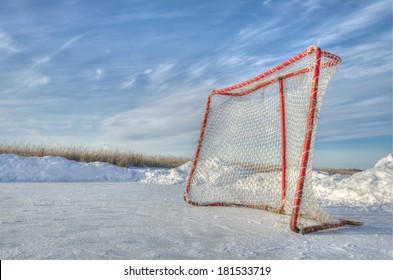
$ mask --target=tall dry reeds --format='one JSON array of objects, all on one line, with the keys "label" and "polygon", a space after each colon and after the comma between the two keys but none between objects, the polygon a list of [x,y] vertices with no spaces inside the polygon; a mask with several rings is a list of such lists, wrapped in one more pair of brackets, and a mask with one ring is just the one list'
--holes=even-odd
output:
[{"label": "tall dry reeds", "polygon": [[[60,145],[56,144],[52,145],[40,145],[23,142],[6,143],[0,143],[0,154],[14,154],[27,157],[31,157],[35,156],[39,157],[48,156],[60,156],[70,160],[82,162],[104,162],[116,165],[120,167],[126,167],[133,166],[140,167],[144,166],[153,167],[160,167],[171,168],[180,166],[190,160],[186,158],[166,155],[150,155],[129,151],[122,151],[115,149],[91,149],[82,146],[68,145]],[[351,175],[362,170],[356,169],[315,168],[318,170],[333,174]]]},{"label": "tall dry reeds", "polygon": [[104,162],[116,165],[120,167],[124,167],[135,166],[140,167],[144,166],[155,167],[164,167],[169,168],[178,167],[190,160],[182,157],[166,155],[146,155],[146,154],[129,151],[121,151],[117,149],[91,149],[86,147],[70,145],[71,146],[61,145],[40,145],[20,142],[18,143],[0,143],[0,154],[14,154],[27,157],[31,157],[35,156],[39,157],[48,156],[59,156],[71,160],[82,162]]}]

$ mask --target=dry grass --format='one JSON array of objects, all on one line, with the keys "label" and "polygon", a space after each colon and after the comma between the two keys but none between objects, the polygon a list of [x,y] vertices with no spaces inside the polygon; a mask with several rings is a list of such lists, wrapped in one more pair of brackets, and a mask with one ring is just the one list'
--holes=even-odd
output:
[{"label": "dry grass", "polygon": [[53,145],[49,146],[43,145],[37,145],[26,143],[13,143],[9,144],[0,144],[0,154],[14,154],[27,157],[60,156],[72,160],[82,162],[104,162],[116,165],[120,167],[124,167],[135,166],[140,167],[144,166],[155,167],[163,167],[170,168],[177,167],[189,161],[189,159],[174,156],[160,155],[146,155],[141,153],[120,151],[115,149],[100,149],[96,150],[78,146],[71,146]]},{"label": "dry grass", "polygon": [[352,175],[358,172],[360,172],[364,170],[356,169],[343,169],[325,168],[316,168],[316,170],[326,172],[330,174],[350,175]]},{"label": "dry grass", "polygon": [[[237,163],[230,163],[237,166],[240,166],[248,170],[253,171],[266,173],[273,172],[281,172],[282,168],[278,165],[257,165],[253,164]],[[355,174],[355,173],[363,171],[364,170],[356,169],[349,169],[321,168],[315,168],[314,170],[326,172],[330,174],[351,175]]]},{"label": "dry grass", "polygon": [[[36,145],[22,142],[24,143],[4,143],[0,144],[0,154],[14,154],[27,157],[31,157],[36,156],[40,157],[47,156],[60,156],[70,160],[82,162],[104,162],[116,165],[120,167],[124,167],[135,166],[140,167],[144,166],[155,167],[161,167],[170,168],[177,167],[189,161],[190,159],[180,157],[163,155],[146,155],[141,153],[120,151],[115,149],[110,150],[108,149],[90,149],[86,147],[76,146],[71,146],[53,145],[49,146],[43,145]],[[363,170],[355,169],[315,168],[317,170],[333,174],[352,175]],[[268,168],[264,167],[264,172],[280,171],[282,168],[275,166],[271,166]],[[243,166],[251,170],[255,170],[255,166],[249,165]]]}]

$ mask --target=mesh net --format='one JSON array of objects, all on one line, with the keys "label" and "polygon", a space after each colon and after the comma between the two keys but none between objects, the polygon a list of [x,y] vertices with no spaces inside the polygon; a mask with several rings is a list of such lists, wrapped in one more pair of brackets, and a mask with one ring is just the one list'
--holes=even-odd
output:
[{"label": "mesh net", "polygon": [[[339,223],[339,220],[328,215],[320,206],[314,195],[312,187],[312,156],[317,120],[326,88],[340,61],[338,57],[322,51],[320,59],[316,54],[318,48],[312,46],[301,54],[257,77],[238,85],[212,92],[209,97],[193,166],[186,187],[185,198],[190,204],[209,206],[243,206],[274,211],[284,214],[293,215],[293,210],[298,207],[297,227],[301,228],[315,225]],[[301,206],[294,205],[295,198],[301,192]],[[310,102],[313,89],[317,85],[317,93],[314,102]],[[305,149],[307,131],[311,137],[309,147]],[[302,164],[303,153],[308,153],[308,160],[306,164]],[[301,191],[297,188],[301,179],[305,179]],[[310,110],[315,105],[313,117],[310,124]],[[319,69],[319,80],[316,80],[315,67]],[[280,97],[283,101],[280,105]]]}]

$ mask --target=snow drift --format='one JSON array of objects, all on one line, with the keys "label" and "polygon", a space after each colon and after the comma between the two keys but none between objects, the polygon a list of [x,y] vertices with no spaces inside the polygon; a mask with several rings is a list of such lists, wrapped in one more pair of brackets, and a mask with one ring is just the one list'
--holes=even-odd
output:
[{"label": "snow drift", "polygon": [[[136,167],[122,168],[109,164],[100,162],[88,163],[77,162],[58,157],[47,156],[43,157],[24,157],[11,154],[1,154],[0,159],[0,182],[136,182],[146,184],[164,185],[185,184],[191,165],[191,161],[179,167],[171,169],[163,168]],[[359,206],[376,205],[384,205],[390,207],[393,203],[393,157],[391,154],[378,161],[374,167],[361,172],[356,173],[352,176],[333,175],[323,172],[313,171],[313,185],[317,198],[327,204],[347,204]]]},{"label": "snow drift", "polygon": [[340,175],[331,175],[327,173],[314,171],[313,176],[313,183],[316,194],[321,200],[328,201],[332,204],[340,204],[342,203],[360,206],[375,205],[379,204],[390,208],[393,203],[393,157],[390,153],[388,156],[378,161],[374,167],[357,173],[349,177]]},{"label": "snow drift", "polygon": [[180,184],[185,182],[191,163],[187,163],[177,168],[170,169],[164,168],[152,168],[148,167],[144,168],[134,167],[126,168],[122,168],[106,163],[100,162],[86,163],[69,160],[61,157],[48,156],[42,157],[26,157],[10,154],[0,154],[0,182],[135,182],[161,184]]}]

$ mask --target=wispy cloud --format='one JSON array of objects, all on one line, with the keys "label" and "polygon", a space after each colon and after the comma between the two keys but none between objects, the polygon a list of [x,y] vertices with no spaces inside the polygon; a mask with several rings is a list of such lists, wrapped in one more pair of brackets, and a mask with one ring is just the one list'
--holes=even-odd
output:
[{"label": "wispy cloud", "polygon": [[35,67],[41,65],[47,64],[51,60],[53,56],[51,55],[45,55],[35,59],[33,64],[32,67]]},{"label": "wispy cloud", "polygon": [[199,65],[201,66],[197,66],[190,69],[188,73],[189,77],[193,79],[198,78],[204,75],[207,67],[206,65]]},{"label": "wispy cloud", "polygon": [[172,62],[170,63],[164,63],[159,65],[154,69],[150,72],[147,73],[149,81],[149,82],[148,86],[150,90],[164,89],[163,87],[167,86],[167,81],[172,78],[177,75],[176,74],[175,67],[176,63]]},{"label": "wispy cloud", "polygon": [[35,88],[47,85],[51,82],[51,80],[50,76],[41,73],[33,70],[31,69],[26,69],[14,74],[13,80],[17,81],[19,82],[13,86],[15,87],[10,88],[11,92],[21,94]]},{"label": "wispy cloud", "polygon": [[95,74],[94,78],[97,80],[101,80],[102,77],[104,73],[104,70],[100,68],[99,68],[95,70]]},{"label": "wispy cloud", "polygon": [[166,91],[164,95],[159,96],[154,99],[139,105],[136,108],[117,113],[105,119],[100,122],[100,129],[102,136],[106,143],[110,143],[120,146],[128,145],[128,147],[149,153],[162,153],[162,152],[174,154],[191,154],[193,150],[200,129],[199,125],[203,114],[204,105],[207,95],[211,90],[212,86],[210,81],[206,81],[198,84],[186,83],[182,83],[176,86],[165,85],[171,89]]},{"label": "wispy cloud", "polygon": [[239,49],[243,49],[247,46],[256,44],[259,42],[263,42],[264,45],[281,35],[280,30],[284,29],[287,25],[281,17],[277,17],[270,20],[262,24],[259,22],[253,23],[243,28],[235,35],[234,40],[234,44],[231,45],[231,48]]},{"label": "wispy cloud", "polygon": [[370,28],[384,17],[391,15],[391,1],[374,1],[369,3],[372,3],[350,13],[345,17],[339,20],[333,17],[319,28],[315,29],[317,33],[322,35],[322,42],[325,44],[333,43],[334,42],[338,42],[343,39],[347,40],[365,33],[370,32],[369,28]]},{"label": "wispy cloud", "polygon": [[36,59],[32,66],[35,67],[49,63],[53,58],[62,52],[69,48],[77,41],[83,37],[83,35],[80,35],[76,36],[67,41],[58,48],[57,50],[50,54],[47,54],[43,56]]},{"label": "wispy cloud", "polygon": [[176,63],[164,63],[166,64],[161,64],[157,66],[157,68],[149,73],[150,77],[150,80],[153,82],[157,82],[159,81],[163,83],[167,81],[172,75],[172,69],[174,68],[175,64]]},{"label": "wispy cloud", "polygon": [[29,77],[26,79],[27,85],[27,87],[31,87],[45,85],[49,83],[50,81],[50,77],[45,75],[38,75],[35,77]]},{"label": "wispy cloud", "polygon": [[392,53],[390,50],[391,44],[388,39],[393,35],[390,33],[382,33],[378,36],[376,36],[375,41],[367,41],[356,46],[342,47],[335,48],[342,58],[343,62],[337,80],[346,79],[350,79],[350,80],[370,77],[370,75],[375,76],[383,75],[384,76],[390,76],[392,69]]},{"label": "wispy cloud", "polygon": [[385,95],[379,95],[375,96],[371,95],[368,99],[353,100],[351,103],[343,102],[332,107],[328,107],[322,110],[322,117],[321,124],[318,130],[317,136],[320,141],[333,141],[353,139],[391,135],[392,131],[391,122],[389,115],[392,109],[391,105],[392,99],[389,104]]},{"label": "wispy cloud", "polygon": [[20,52],[20,49],[17,45],[16,41],[7,33],[1,29],[0,30],[0,52],[4,52],[7,53],[12,54]]},{"label": "wispy cloud", "polygon": [[302,5],[305,9],[307,13],[313,12],[314,11],[320,8],[324,3],[324,1],[318,0],[302,0],[301,3]]},{"label": "wispy cloud", "polygon": [[83,37],[83,35],[80,35],[76,36],[67,41],[62,45],[61,46],[55,53],[55,55],[69,48],[70,47],[77,41]]},{"label": "wispy cloud", "polygon": [[131,88],[134,84],[136,80],[136,78],[135,77],[131,77],[129,78],[120,85],[120,88],[123,89]]}]

